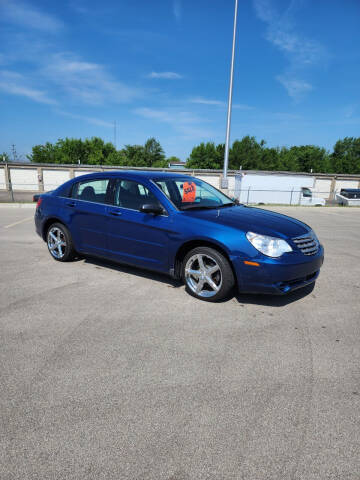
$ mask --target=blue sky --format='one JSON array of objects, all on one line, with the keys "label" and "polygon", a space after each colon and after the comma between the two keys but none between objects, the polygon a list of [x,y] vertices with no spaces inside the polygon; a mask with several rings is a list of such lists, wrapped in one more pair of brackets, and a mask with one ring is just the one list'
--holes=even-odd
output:
[{"label": "blue sky", "polygon": [[[32,146],[65,137],[83,137],[100,136],[109,142],[114,140],[113,121],[117,121],[117,147],[127,144],[143,144],[148,137],[155,136],[162,144],[168,156],[176,155],[185,160],[194,145],[202,141],[224,142],[234,0],[94,0],[35,1],[0,0],[0,152],[10,150],[10,145],[15,143],[18,154],[25,156]],[[303,144],[316,144],[331,149],[337,139],[347,136],[360,136],[360,0],[240,0],[231,139],[241,138],[248,134],[267,141],[268,146]]]}]

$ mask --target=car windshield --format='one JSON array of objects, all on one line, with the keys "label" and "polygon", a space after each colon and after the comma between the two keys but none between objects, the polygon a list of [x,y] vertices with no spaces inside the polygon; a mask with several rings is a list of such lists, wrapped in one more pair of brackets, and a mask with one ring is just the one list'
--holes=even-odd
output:
[{"label": "car windshield", "polygon": [[236,205],[231,199],[209,184],[199,179],[191,177],[180,178],[165,178],[154,180],[156,184],[166,195],[179,210],[198,209],[204,209],[221,208]]}]

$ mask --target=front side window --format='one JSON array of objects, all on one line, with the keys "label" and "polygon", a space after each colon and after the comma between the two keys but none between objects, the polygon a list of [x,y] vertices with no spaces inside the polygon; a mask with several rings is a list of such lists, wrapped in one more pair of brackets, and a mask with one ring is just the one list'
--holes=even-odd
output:
[{"label": "front side window", "polygon": [[71,197],[77,199],[91,202],[102,203],[107,203],[108,193],[109,179],[96,179],[75,183],[72,189],[72,193]]},{"label": "front side window", "polygon": [[117,180],[115,187],[114,196],[114,205],[124,208],[131,209],[139,211],[142,206],[146,204],[151,204],[160,205],[159,201],[154,194],[143,185],[137,182],[128,180]]},{"label": "front side window", "polygon": [[230,199],[214,187],[199,179],[191,177],[186,177],[182,178],[170,178],[155,180],[156,185],[160,188],[176,207],[182,210],[200,208],[221,208],[227,206],[232,206],[235,204]]}]

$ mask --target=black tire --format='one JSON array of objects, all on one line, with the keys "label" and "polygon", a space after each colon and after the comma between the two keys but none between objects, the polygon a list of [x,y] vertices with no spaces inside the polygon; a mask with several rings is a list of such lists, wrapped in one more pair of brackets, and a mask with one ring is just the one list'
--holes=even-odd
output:
[{"label": "black tire", "polygon": [[[67,262],[73,260],[76,255],[73,242],[69,231],[66,226],[59,222],[55,222],[49,226],[46,236],[46,240],[49,252],[52,258],[57,261],[63,262]],[[56,232],[55,236],[61,240],[65,245],[60,246],[60,250],[58,248],[52,249],[51,247],[53,236],[50,235],[55,233]],[[58,237],[57,232],[61,233]],[[63,253],[60,255],[60,251]]]},{"label": "black tire", "polygon": [[[225,256],[214,248],[200,246],[193,249],[187,253],[182,262],[182,278],[185,284],[186,290],[189,294],[200,300],[212,302],[220,301],[228,297],[232,291],[235,284],[235,278],[230,264]],[[205,264],[206,271],[210,271],[215,268],[215,263],[219,267],[210,277],[218,288],[218,291],[214,290],[206,281],[206,277],[200,278],[200,275],[193,276],[188,272],[197,270],[196,265],[201,272],[200,264],[193,258],[200,255],[203,255],[203,264]],[[202,280],[205,289],[199,294],[194,291],[194,287],[199,284]],[[195,269],[192,268],[195,264]]]}]

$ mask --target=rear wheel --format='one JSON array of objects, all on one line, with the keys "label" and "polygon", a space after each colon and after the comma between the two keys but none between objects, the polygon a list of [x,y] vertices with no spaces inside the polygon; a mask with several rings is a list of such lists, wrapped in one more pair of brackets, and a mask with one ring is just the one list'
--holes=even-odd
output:
[{"label": "rear wheel", "polygon": [[75,256],[75,251],[71,237],[70,233],[64,225],[60,223],[55,223],[49,226],[47,233],[47,245],[50,253],[53,258],[58,261],[64,262],[72,260]]},{"label": "rear wheel", "polygon": [[214,302],[226,298],[230,293],[235,284],[233,272],[230,265],[226,257],[213,248],[205,247],[197,247],[189,252],[184,258],[182,268],[182,276],[185,283],[186,289],[191,295],[201,300]]}]

